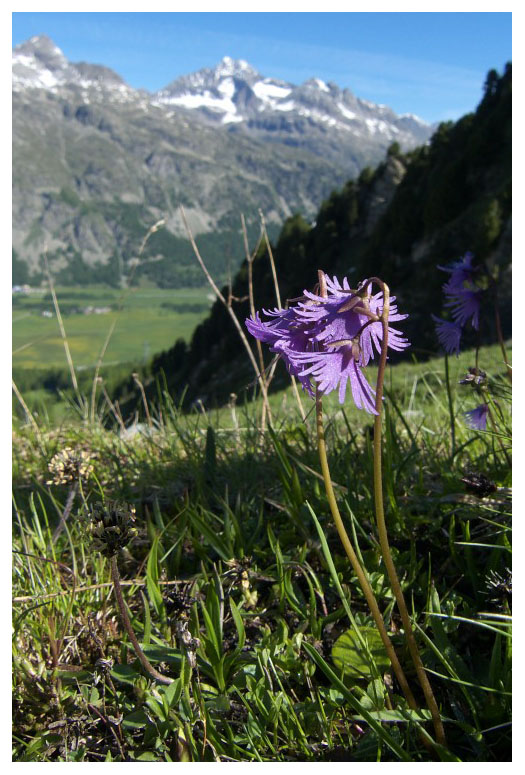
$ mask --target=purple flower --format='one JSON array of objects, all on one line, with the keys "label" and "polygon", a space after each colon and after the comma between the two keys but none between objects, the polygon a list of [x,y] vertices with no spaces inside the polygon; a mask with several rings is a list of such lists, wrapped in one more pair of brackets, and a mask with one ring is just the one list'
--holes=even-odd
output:
[{"label": "purple flower", "polygon": [[257,312],[254,319],[246,319],[245,323],[250,333],[256,338],[263,342],[271,345],[270,350],[282,358],[290,375],[296,377],[302,385],[304,390],[314,397],[314,392],[309,379],[301,375],[302,363],[297,361],[297,356],[301,355],[309,345],[309,339],[304,329],[297,324],[293,308],[286,310],[262,311],[267,315],[274,317],[274,321],[262,321]]},{"label": "purple flower", "polygon": [[451,274],[449,280],[444,287],[448,288],[450,293],[461,291],[466,282],[473,282],[478,269],[472,266],[472,261],[474,257],[471,252],[467,252],[464,257],[453,263],[449,266],[438,266],[437,268]]},{"label": "purple flower", "polygon": [[[304,291],[304,297],[288,310],[277,310],[264,312],[274,320],[262,321],[257,313],[254,319],[246,319],[246,326],[253,336],[270,345],[270,349],[283,359],[290,374],[297,377],[306,391],[313,397],[312,379],[324,395],[338,388],[340,402],[344,403],[348,382],[356,406],[373,414],[377,413],[375,408],[374,391],[367,381],[362,370],[381,348],[383,329],[380,319],[383,303],[383,292],[372,295],[372,284],[366,281],[355,291],[350,288],[346,277],[341,284],[335,277],[331,280],[325,276],[327,297]],[[388,347],[399,352],[410,345],[400,331],[388,326]],[[389,323],[405,319],[407,315],[399,314],[392,296],[389,311]]]},{"label": "purple flower", "polygon": [[470,428],[480,430],[486,430],[488,412],[489,408],[487,404],[481,404],[481,405],[465,413],[466,421]]},{"label": "purple flower", "polygon": [[348,380],[350,385],[354,402],[359,409],[365,409],[368,413],[377,414],[375,407],[375,392],[366,379],[359,363],[353,356],[351,347],[343,346],[337,351],[331,352],[321,351],[303,354],[301,358],[306,368],[300,373],[302,377],[312,376],[323,394],[326,394],[339,387],[339,403],[344,403]]},{"label": "purple flower", "polygon": [[450,274],[448,281],[442,286],[447,300],[444,306],[450,308],[453,321],[449,322],[433,316],[439,341],[447,353],[455,352],[459,356],[459,345],[462,329],[470,320],[474,329],[479,330],[479,317],[484,289],[478,284],[483,281],[482,272],[479,267],[473,266],[473,253],[467,252],[464,257],[448,266],[438,266],[438,268]]},{"label": "purple flower", "polygon": [[472,266],[473,255],[467,252],[464,257],[449,267],[438,266],[439,269],[450,273],[450,278],[443,286],[443,290],[448,300],[445,306],[451,308],[452,316],[456,323],[463,327],[470,318],[474,329],[479,330],[479,317],[482,289],[476,286],[475,281],[479,272],[478,268]]},{"label": "purple flower", "polygon": [[479,313],[481,305],[481,299],[482,289],[476,290],[465,288],[461,292],[454,295],[449,295],[450,300],[445,305],[445,307],[450,307],[452,312],[452,316],[458,325],[463,326],[471,319],[472,326],[477,330],[479,329]]},{"label": "purple flower", "polygon": [[462,330],[460,325],[454,322],[443,320],[432,314],[432,317],[436,324],[436,331],[440,343],[448,354],[456,353],[456,355],[459,355],[460,341]]}]

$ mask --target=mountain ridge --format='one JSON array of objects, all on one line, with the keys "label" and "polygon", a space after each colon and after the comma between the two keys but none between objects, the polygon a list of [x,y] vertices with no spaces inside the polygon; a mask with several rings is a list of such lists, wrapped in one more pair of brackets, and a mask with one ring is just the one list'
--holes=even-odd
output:
[{"label": "mountain ridge", "polygon": [[[194,234],[201,236],[212,251],[211,268],[224,278],[229,260],[233,271],[243,258],[239,247],[240,215],[243,211],[250,234],[258,230],[259,209],[263,211],[270,231],[275,235],[285,219],[297,211],[310,219],[329,192],[381,158],[394,137],[413,146],[422,141],[412,124],[428,139],[431,129],[410,118],[399,116],[372,104],[314,78],[297,87],[261,75],[246,62],[225,57],[218,65],[172,81],[156,94],[131,88],[118,74],[102,65],[69,62],[60,49],[47,36],[36,36],[13,49],[13,244],[16,268],[37,282],[45,250],[57,280],[65,283],[100,280],[124,285],[146,232],[161,218],[166,224],[148,242],[135,278],[175,287],[200,281],[180,218],[180,204],[184,205]],[[194,109],[173,101],[193,88]],[[358,105],[361,118],[343,116],[337,101],[348,111]],[[201,104],[207,90],[211,93],[210,105]],[[295,105],[283,111],[289,93]]]}]

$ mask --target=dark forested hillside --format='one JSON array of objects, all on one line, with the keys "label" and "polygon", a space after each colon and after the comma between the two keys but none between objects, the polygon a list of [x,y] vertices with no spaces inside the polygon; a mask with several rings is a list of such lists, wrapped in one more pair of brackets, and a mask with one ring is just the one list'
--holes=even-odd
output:
[{"label": "dark forested hillside", "polygon": [[[308,223],[298,214],[287,220],[273,249],[283,299],[297,297],[305,289],[314,286],[319,268],[332,275],[347,276],[353,286],[366,277],[381,276],[397,297],[400,309],[410,315],[404,327],[413,345],[412,351],[420,357],[438,350],[430,313],[441,313],[443,274],[435,267],[456,259],[470,249],[478,260],[501,267],[504,325],[508,335],[510,323],[511,197],[511,64],[507,65],[502,76],[493,70],[487,76],[483,99],[475,112],[454,123],[443,123],[427,145],[403,155],[396,144],[391,146],[384,162],[374,170],[365,169],[356,181],[349,181],[342,190],[334,191],[323,204],[313,225]],[[187,387],[186,399],[202,398],[206,402],[224,402],[232,391],[240,394],[254,378],[232,322],[218,301],[205,321],[195,331],[189,348],[181,341],[155,358],[143,376],[152,399],[156,393],[155,383],[163,371],[170,393],[180,396]],[[254,262],[255,303],[258,309],[277,306],[267,253],[263,245]],[[129,412],[136,407],[132,378],[117,390],[119,401]],[[247,267],[244,263],[233,282],[233,296],[243,298],[247,292]],[[235,313],[242,322],[249,314],[248,301],[234,302]],[[481,334],[489,342],[495,333],[488,329]],[[287,376],[283,372],[273,384],[282,385]]]}]

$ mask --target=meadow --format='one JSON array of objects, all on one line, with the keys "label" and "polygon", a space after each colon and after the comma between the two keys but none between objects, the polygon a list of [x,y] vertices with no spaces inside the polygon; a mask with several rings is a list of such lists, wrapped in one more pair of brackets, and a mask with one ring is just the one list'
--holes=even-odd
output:
[{"label": "meadow", "polygon": [[[476,358],[474,351],[417,364],[411,357],[387,370],[384,433],[384,492],[391,545],[425,667],[433,687],[446,733],[446,745],[436,744],[424,698],[416,680],[377,539],[373,515],[373,427],[369,415],[331,395],[324,400],[326,437],[334,489],[348,532],[364,567],[419,708],[408,707],[331,520],[320,471],[311,398],[301,397],[307,418],[303,421],[292,389],[270,395],[271,424],[261,432],[261,401],[245,394],[235,404],[208,412],[203,405],[183,414],[166,393],[133,437],[80,418],[73,408],[59,427],[36,418],[14,422],[13,758],[18,761],[494,761],[510,761],[511,688],[510,475],[509,401],[500,349],[496,346],[481,349],[478,360],[500,392],[501,422],[498,431],[476,431],[466,425],[464,413],[477,403],[471,385],[457,384]],[[139,662],[114,594],[113,561],[99,541],[101,524],[88,521],[102,507],[118,517],[115,535],[135,515],[130,543],[119,552],[120,584],[131,627],[154,674]]]},{"label": "meadow", "polygon": [[[154,354],[170,347],[178,337],[189,340],[195,327],[207,314],[212,302],[209,287],[166,290],[155,288],[134,288],[124,292],[104,286],[57,287],[56,292],[67,335],[73,361],[77,369],[94,368],[112,322],[118,317],[115,329],[108,346],[104,362],[108,365],[128,363],[147,362]],[[65,366],[64,347],[56,317],[52,297],[47,289],[37,289],[28,294],[13,294],[13,368],[33,369]],[[86,314],[82,311],[89,307],[108,310],[100,313]]]}]

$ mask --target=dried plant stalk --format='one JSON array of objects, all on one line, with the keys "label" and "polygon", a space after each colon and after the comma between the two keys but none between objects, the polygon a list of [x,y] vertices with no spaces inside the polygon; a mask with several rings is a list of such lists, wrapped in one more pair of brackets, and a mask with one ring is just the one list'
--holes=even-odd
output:
[{"label": "dried plant stalk", "polygon": [[263,400],[269,409],[267,391],[252,350],[248,342],[247,338],[231,305],[231,300],[226,300],[214,281],[207,268],[201,256],[192,234],[185,215],[184,208],[181,206],[180,210],[185,228],[191,245],[198,262],[215,294],[227,310],[246,350],[260,385]]}]

